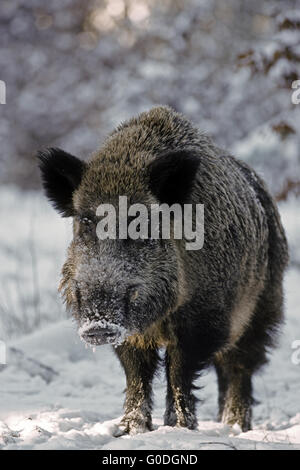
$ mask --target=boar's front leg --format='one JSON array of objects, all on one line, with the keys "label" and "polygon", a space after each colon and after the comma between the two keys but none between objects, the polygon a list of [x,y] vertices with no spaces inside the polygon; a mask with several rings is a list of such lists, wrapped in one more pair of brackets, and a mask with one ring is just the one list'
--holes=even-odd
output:
[{"label": "boar's front leg", "polygon": [[167,384],[166,411],[164,417],[164,421],[165,425],[186,427],[193,430],[197,427],[196,408],[197,399],[192,392],[196,388],[193,383],[201,371],[207,367],[211,362],[214,355],[225,343],[227,336],[227,331],[226,324],[224,325],[224,315],[222,309],[206,311],[202,310],[202,315],[200,316],[192,309],[183,314],[179,310],[177,315],[173,317],[172,321],[173,329],[170,336],[171,340],[167,347],[165,360]]},{"label": "boar's front leg", "polygon": [[186,351],[178,345],[170,345],[167,347],[165,359],[166,364],[167,386],[166,409],[164,417],[164,424],[170,426],[179,426],[186,427],[190,429],[195,429],[197,425],[196,410],[195,411],[196,399],[192,393],[193,383],[197,370],[197,366],[193,360],[193,356],[189,355]]},{"label": "boar's front leg", "polygon": [[116,348],[116,353],[125,371],[127,383],[125,405],[125,413],[120,425],[121,432],[134,434],[140,432],[144,432],[152,430],[152,420],[151,416],[152,406],[152,382],[159,360],[159,356],[156,349],[149,348],[143,349],[134,347],[126,343]]}]

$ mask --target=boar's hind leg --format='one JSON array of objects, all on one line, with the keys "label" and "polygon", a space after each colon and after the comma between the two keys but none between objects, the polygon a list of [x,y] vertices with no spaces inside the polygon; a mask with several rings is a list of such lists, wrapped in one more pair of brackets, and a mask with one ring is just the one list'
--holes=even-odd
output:
[{"label": "boar's hind leg", "polygon": [[230,425],[238,423],[243,431],[251,430],[251,409],[253,401],[252,394],[252,375],[263,365],[267,362],[266,353],[268,349],[276,344],[276,334],[282,321],[282,286],[277,284],[272,287],[268,286],[258,302],[250,324],[245,332],[233,349],[223,354],[217,355],[215,361],[215,366],[218,378],[219,394],[219,419],[223,422]]},{"label": "boar's hind leg", "polygon": [[159,356],[157,350],[152,348],[143,349],[137,348],[126,343],[116,348],[117,355],[125,371],[127,383],[125,405],[125,413],[121,423],[121,428],[123,428],[125,433],[134,433],[152,430],[152,421],[151,417],[152,403],[152,383],[153,377],[159,362]]},{"label": "boar's hind leg", "polygon": [[252,374],[243,367],[243,365],[238,363],[238,358],[233,353],[232,357],[224,357],[220,360],[216,361],[215,365],[218,377],[219,397],[219,412],[218,416],[219,420],[226,424],[233,425],[237,423],[244,432],[251,429],[251,416],[252,394]]}]

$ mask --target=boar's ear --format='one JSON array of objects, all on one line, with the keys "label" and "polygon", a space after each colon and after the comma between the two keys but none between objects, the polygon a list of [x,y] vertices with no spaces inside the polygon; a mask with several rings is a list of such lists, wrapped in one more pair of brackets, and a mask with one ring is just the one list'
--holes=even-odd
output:
[{"label": "boar's ear", "polygon": [[84,170],[86,166],[86,163],[62,150],[57,148],[49,148],[38,152],[37,156],[39,161],[39,166],[41,173],[44,190],[47,196],[56,210],[64,217],[69,217],[74,215],[74,211],[72,199],[74,190],[78,187],[81,181]]},{"label": "boar's ear", "polygon": [[174,203],[185,204],[192,189],[192,185],[200,162],[199,156],[197,154],[187,150],[179,150],[167,153],[158,157],[150,163],[148,167],[149,173],[149,185],[152,192],[158,199],[162,203],[166,203],[170,205]]}]

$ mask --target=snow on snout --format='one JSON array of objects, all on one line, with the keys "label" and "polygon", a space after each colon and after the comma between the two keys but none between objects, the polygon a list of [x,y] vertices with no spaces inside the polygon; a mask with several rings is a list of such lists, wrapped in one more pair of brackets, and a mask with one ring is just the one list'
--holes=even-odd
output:
[{"label": "snow on snout", "polygon": [[119,325],[104,319],[100,320],[92,320],[86,319],[78,329],[78,333],[81,339],[85,342],[85,335],[89,333],[90,331],[100,329],[106,329],[113,333],[113,339],[109,342],[115,346],[120,345],[125,339],[128,335],[128,331],[123,327]]}]

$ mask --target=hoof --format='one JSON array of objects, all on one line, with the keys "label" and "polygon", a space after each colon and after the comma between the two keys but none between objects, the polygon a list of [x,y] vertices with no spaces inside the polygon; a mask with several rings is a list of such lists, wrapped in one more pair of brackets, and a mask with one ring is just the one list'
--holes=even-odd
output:
[{"label": "hoof", "polygon": [[126,435],[134,435],[149,432],[153,430],[152,426],[152,422],[149,422],[149,420],[141,421],[137,421],[130,419],[123,418],[114,433],[114,437],[120,437]]}]

